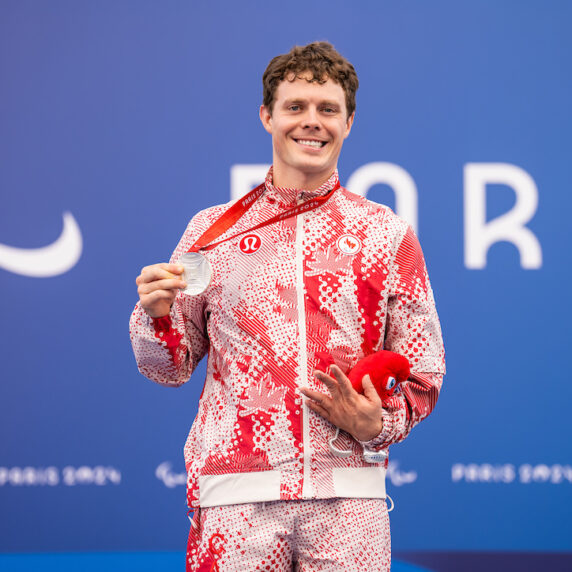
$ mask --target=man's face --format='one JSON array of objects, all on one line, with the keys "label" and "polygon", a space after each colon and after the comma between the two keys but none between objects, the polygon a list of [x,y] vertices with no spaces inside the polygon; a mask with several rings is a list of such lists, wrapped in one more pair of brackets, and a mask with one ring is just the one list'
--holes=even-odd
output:
[{"label": "man's face", "polygon": [[298,77],[292,81],[284,80],[277,87],[273,109],[269,111],[265,106],[261,106],[260,113],[261,120],[266,130],[272,135],[273,149],[274,183],[278,186],[300,188],[311,190],[327,180],[336,167],[344,139],[349,135],[355,114],[348,118],[343,87],[329,79],[321,84]]}]

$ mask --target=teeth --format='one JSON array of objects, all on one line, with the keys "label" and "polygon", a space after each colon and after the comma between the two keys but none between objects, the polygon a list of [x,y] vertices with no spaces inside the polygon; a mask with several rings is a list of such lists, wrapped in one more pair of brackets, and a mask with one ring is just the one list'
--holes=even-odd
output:
[{"label": "teeth", "polygon": [[298,143],[301,144],[317,148],[320,148],[326,143],[324,142],[312,140],[297,140]]}]

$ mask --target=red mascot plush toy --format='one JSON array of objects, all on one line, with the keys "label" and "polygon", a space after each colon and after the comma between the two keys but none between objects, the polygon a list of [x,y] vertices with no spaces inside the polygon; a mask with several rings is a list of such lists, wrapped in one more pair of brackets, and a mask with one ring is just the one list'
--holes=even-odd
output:
[{"label": "red mascot plush toy", "polygon": [[359,361],[347,375],[351,382],[354,389],[359,393],[363,393],[362,381],[364,376],[369,375],[374,386],[382,401],[382,402],[394,394],[400,383],[408,379],[410,372],[410,367],[407,358],[391,351],[382,350],[366,357]]}]

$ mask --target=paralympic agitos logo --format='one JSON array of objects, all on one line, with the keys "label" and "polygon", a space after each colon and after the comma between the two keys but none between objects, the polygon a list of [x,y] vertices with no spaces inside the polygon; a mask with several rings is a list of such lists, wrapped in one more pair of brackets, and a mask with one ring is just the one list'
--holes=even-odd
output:
[{"label": "paralympic agitos logo", "polygon": [[13,273],[31,277],[50,277],[63,274],[75,266],[82,254],[83,241],[80,229],[75,219],[71,213],[63,212],[63,228],[59,237],[49,245],[38,248],[21,248],[0,244],[0,268],[4,269]]}]

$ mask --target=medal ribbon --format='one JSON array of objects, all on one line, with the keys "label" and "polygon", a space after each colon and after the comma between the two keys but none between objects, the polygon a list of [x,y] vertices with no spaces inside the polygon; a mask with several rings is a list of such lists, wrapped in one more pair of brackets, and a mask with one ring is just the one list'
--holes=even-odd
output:
[{"label": "medal ribbon", "polygon": [[334,188],[324,195],[313,198],[281,213],[253,227],[235,234],[227,238],[217,242],[212,242],[222,235],[234,225],[253,205],[263,193],[265,189],[265,183],[263,183],[251,191],[225,211],[196,241],[187,252],[192,252],[207,251],[225,242],[247,233],[301,214],[307,212],[314,210],[327,202],[340,186],[339,179]]}]

